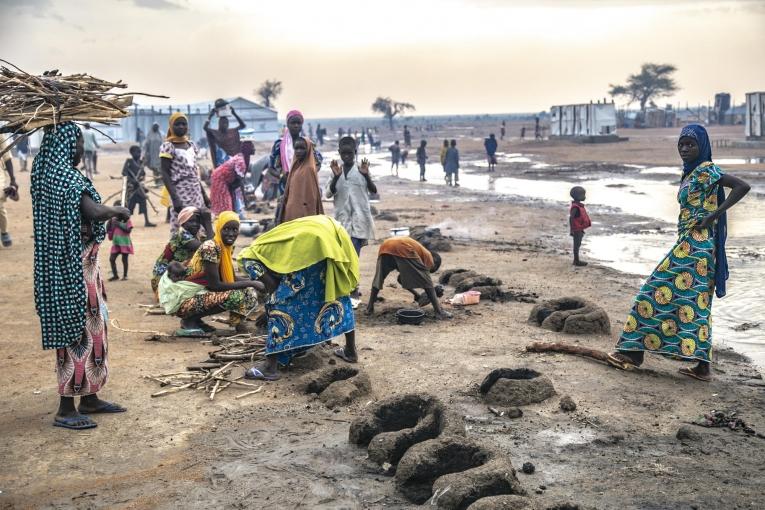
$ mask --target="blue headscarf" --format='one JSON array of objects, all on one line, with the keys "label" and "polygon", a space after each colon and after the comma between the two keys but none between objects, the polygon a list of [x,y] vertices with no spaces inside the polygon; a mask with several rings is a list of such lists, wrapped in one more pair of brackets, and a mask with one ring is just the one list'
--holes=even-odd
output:
[{"label": "blue headscarf", "polygon": [[[722,213],[718,218],[715,229],[715,292],[718,298],[724,297],[726,293],[726,281],[729,276],[729,270],[725,248],[727,233],[727,213]],[[683,177],[685,177],[703,163],[712,161],[711,145],[708,134],[705,128],[698,124],[691,124],[684,127],[681,132],[680,138],[691,138],[695,140],[699,148],[699,156],[695,161],[683,163]],[[718,206],[724,202],[726,198],[723,185],[717,184],[717,202]]]}]

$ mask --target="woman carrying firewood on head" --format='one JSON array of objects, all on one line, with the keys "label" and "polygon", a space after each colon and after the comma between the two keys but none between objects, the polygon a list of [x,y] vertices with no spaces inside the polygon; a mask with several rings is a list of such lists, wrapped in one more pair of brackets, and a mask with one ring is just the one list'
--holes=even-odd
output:
[{"label": "woman carrying firewood on head", "polygon": [[[90,414],[124,412],[125,408],[98,398],[97,394],[107,382],[108,374],[107,312],[104,287],[97,260],[99,247],[105,236],[104,222],[113,218],[123,222],[129,220],[130,214],[126,208],[102,205],[100,196],[90,181],[76,169],[83,156],[84,143],[80,129],[72,121],[47,127],[31,172],[31,190],[33,206],[34,244],[34,290],[36,307],[41,323],[43,349],[55,349],[60,404],[52,425],[76,430],[97,427]],[[78,408],[73,404],[76,396],[81,397]]]}]

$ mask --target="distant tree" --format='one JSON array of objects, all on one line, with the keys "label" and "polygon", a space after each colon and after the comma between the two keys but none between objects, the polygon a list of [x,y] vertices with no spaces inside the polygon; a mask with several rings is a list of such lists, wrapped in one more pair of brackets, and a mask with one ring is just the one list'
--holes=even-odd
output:
[{"label": "distant tree", "polygon": [[273,101],[282,93],[282,82],[277,80],[266,80],[254,93],[261,98],[263,105],[270,108],[273,104]]},{"label": "distant tree", "polygon": [[372,111],[382,114],[384,118],[388,120],[391,131],[393,128],[393,120],[396,115],[409,111],[415,111],[415,106],[409,103],[395,101],[388,97],[378,97],[372,105]]},{"label": "distant tree", "polygon": [[667,64],[660,64],[646,63],[642,65],[640,73],[628,76],[626,85],[615,85],[611,84],[609,94],[612,96],[625,96],[629,98],[629,103],[639,102],[641,112],[645,114],[646,106],[652,99],[671,95],[679,89],[672,76],[676,69],[675,65]]}]

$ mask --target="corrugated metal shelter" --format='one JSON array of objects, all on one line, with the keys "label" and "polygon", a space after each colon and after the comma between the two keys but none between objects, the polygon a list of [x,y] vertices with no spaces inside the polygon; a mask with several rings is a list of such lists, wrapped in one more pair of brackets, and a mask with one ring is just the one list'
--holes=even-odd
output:
[{"label": "corrugated metal shelter", "polygon": [[[166,133],[169,116],[174,112],[179,111],[185,113],[189,120],[189,130],[192,140],[197,141],[204,137],[203,126],[214,103],[214,99],[206,102],[181,105],[161,106],[137,105],[132,108],[130,116],[121,120],[121,141],[136,141],[138,127],[145,134],[149,132],[153,123],[159,123],[161,133]],[[259,141],[270,141],[275,140],[279,137],[280,127],[276,110],[261,105],[242,97],[225,98],[245,123],[247,127],[241,131],[242,138],[247,138]],[[213,116],[211,123],[212,128],[217,128],[217,117]],[[229,120],[232,126],[237,125],[235,120],[232,116]]]},{"label": "corrugated metal shelter", "polygon": [[746,108],[745,133],[747,140],[765,140],[765,92],[754,92],[746,94]]},{"label": "corrugated metal shelter", "polygon": [[550,128],[551,137],[584,137],[615,136],[617,131],[617,117],[614,103],[592,103],[554,106],[550,109]]}]

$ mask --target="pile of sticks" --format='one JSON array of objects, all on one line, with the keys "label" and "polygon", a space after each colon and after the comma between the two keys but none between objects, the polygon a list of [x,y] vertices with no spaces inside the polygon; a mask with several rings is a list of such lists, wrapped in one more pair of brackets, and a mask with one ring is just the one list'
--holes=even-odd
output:
[{"label": "pile of sticks", "polygon": [[0,59],[7,66],[0,66],[0,121],[6,122],[0,132],[16,134],[33,132],[44,127],[70,121],[89,122],[113,125],[120,119],[129,115],[128,109],[132,104],[134,95],[156,97],[167,97],[142,93],[126,92],[112,92],[113,89],[124,89],[128,86],[120,81],[110,82],[85,74],[78,74],[63,76],[58,70],[48,71],[39,76],[32,75],[4,60]]},{"label": "pile of sticks", "polygon": [[233,377],[231,372],[236,368],[245,368],[244,363],[249,363],[263,358],[265,347],[265,337],[245,334],[230,337],[216,338],[210,343],[221,348],[209,353],[210,360],[188,367],[186,371],[143,377],[160,384],[164,389],[152,394],[151,397],[159,397],[185,390],[204,391],[212,401],[215,396],[230,386],[242,387],[249,390],[236,396],[235,400],[260,392],[264,386],[243,381],[243,376]]}]

